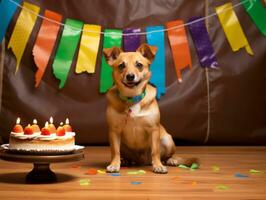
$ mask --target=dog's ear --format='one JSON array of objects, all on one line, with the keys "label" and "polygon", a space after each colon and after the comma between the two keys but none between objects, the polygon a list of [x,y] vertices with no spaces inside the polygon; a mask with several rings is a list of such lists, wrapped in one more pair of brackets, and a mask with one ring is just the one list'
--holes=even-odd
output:
[{"label": "dog's ear", "polygon": [[155,46],[151,46],[145,43],[143,44],[141,44],[139,48],[138,47],[137,52],[141,53],[143,57],[147,58],[150,62],[150,64],[153,60],[155,56],[157,51],[157,47]]},{"label": "dog's ear", "polygon": [[120,53],[124,52],[119,48],[117,47],[113,47],[111,48],[107,48],[103,49],[103,52],[107,63],[111,66],[113,65],[115,60],[117,59],[120,54]]}]

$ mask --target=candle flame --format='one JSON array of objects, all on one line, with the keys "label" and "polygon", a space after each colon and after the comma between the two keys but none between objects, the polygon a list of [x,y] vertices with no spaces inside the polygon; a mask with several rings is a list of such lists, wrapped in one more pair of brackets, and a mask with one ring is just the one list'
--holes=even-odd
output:
[{"label": "candle flame", "polygon": [[60,122],[60,126],[63,126],[63,122]]},{"label": "candle flame", "polygon": [[20,124],[20,118],[18,117],[16,121],[16,124]]},{"label": "candle flame", "polygon": [[47,129],[48,125],[48,122],[46,121],[45,126]]},{"label": "candle flame", "polygon": [[53,124],[53,117],[50,117],[49,122],[50,120],[50,124]]},{"label": "candle flame", "polygon": [[65,124],[69,125],[69,120],[70,119],[66,118]]},{"label": "candle flame", "polygon": [[37,120],[35,118],[33,121],[33,124],[37,125],[35,124],[37,124]]}]

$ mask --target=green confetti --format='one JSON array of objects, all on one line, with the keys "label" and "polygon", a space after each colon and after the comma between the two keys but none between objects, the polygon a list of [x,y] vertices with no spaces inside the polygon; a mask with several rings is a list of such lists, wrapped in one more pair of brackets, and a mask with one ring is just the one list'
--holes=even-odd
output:
[{"label": "green confetti", "polygon": [[230,189],[230,187],[222,184],[219,185],[218,186],[217,184],[216,189],[225,191],[226,190]]},{"label": "green confetti", "polygon": [[138,170],[140,174],[146,174],[146,171],[144,170]]},{"label": "green confetti", "polygon": [[135,171],[128,171],[127,174],[130,175],[141,175],[146,174],[146,171],[142,170],[139,170]]},{"label": "green confetti", "polygon": [[216,165],[212,166],[212,171],[215,172],[219,172],[220,171],[220,167]]},{"label": "green confetti", "polygon": [[87,186],[91,184],[90,179],[83,179],[79,180],[80,187],[81,186]]},{"label": "green confetti", "polygon": [[199,168],[199,165],[197,163],[193,163],[190,168],[190,169],[194,169],[194,170]]},{"label": "green confetti", "polygon": [[178,167],[179,168],[184,169],[188,169],[190,168],[184,165],[180,164]]},{"label": "green confetti", "polygon": [[251,169],[250,168],[249,173],[255,174],[264,173],[258,170],[252,169]]}]

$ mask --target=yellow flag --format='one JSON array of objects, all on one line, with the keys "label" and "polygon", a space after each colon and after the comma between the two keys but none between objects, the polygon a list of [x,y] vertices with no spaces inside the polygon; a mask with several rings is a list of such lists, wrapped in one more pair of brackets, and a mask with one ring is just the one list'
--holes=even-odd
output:
[{"label": "yellow flag", "polygon": [[38,12],[39,14],[40,9],[39,7],[29,3],[23,2],[23,7],[20,14],[18,18],[10,40],[7,48],[11,48],[17,60],[16,71],[16,73],[18,69],[21,61],[22,56],[26,46],[31,33],[37,18]]},{"label": "yellow flag", "polygon": [[93,73],[95,72],[95,68],[97,57],[100,39],[100,36],[101,26],[95,25],[91,25],[85,24],[83,28],[83,32],[80,45],[76,67],[76,73],[80,73],[84,72]]},{"label": "yellow flag", "polygon": [[233,9],[232,4],[233,3],[228,3],[221,6],[217,7],[216,6],[216,11],[227,38],[230,44],[233,51],[237,51],[241,48],[245,47],[246,51],[251,55],[255,55],[254,54],[244,33],[236,15]]}]

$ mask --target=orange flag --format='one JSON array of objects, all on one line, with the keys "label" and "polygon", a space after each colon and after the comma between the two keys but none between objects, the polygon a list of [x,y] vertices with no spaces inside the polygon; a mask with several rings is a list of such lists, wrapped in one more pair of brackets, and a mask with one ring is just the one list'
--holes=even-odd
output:
[{"label": "orange flag", "polygon": [[[35,87],[38,87],[42,78],[44,74],[54,47],[58,33],[60,28],[60,24],[57,24],[62,21],[62,17],[60,14],[47,10],[46,9],[44,16],[45,17],[42,22],[33,50],[34,60],[36,65],[38,69],[35,75]],[[47,18],[51,20],[44,19]]]},{"label": "orange flag", "polygon": [[[171,47],[173,57],[176,70],[177,77],[179,82],[182,82],[182,79],[181,70],[189,66],[191,70],[192,68],[192,63],[191,58],[190,51],[187,38],[185,29],[182,24],[184,24],[182,20],[175,20],[177,21],[166,22],[166,27],[172,30],[168,30],[168,36]],[[175,27],[178,26],[178,28],[172,28]]]}]

